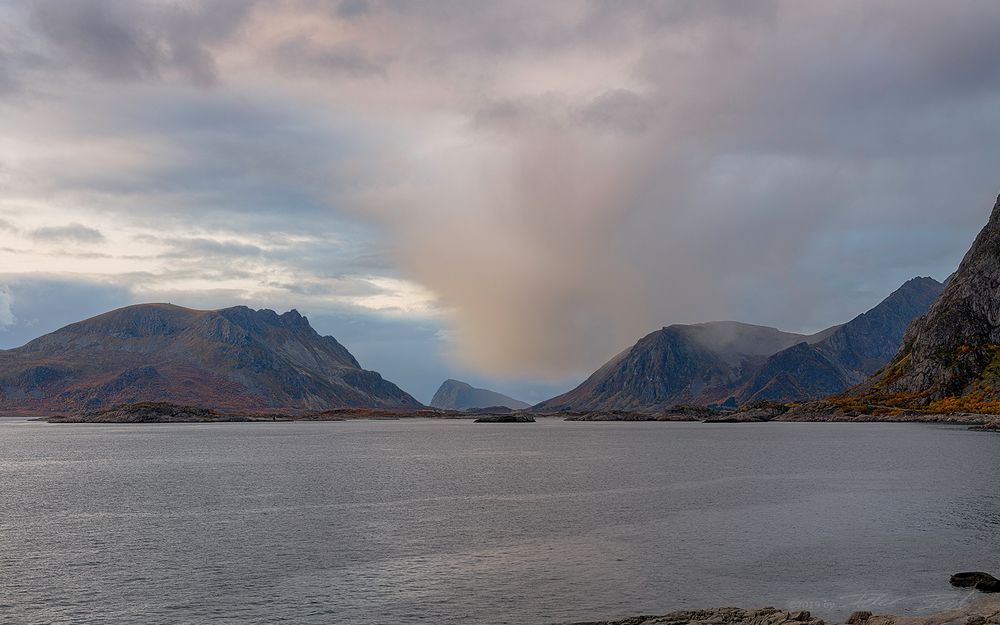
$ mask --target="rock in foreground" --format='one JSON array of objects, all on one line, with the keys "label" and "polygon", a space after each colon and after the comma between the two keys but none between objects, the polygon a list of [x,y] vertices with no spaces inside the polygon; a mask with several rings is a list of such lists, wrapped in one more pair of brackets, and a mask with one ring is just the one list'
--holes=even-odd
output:
[{"label": "rock in foreground", "polygon": [[963,588],[973,588],[982,592],[993,593],[1000,593],[1000,580],[987,573],[981,572],[965,572],[953,575],[950,580],[951,585]]}]

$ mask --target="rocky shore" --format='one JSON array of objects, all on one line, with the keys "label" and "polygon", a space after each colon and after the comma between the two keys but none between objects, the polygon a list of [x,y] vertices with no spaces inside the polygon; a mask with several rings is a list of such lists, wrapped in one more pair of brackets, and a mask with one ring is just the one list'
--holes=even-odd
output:
[{"label": "rocky shore", "polygon": [[[611,621],[580,622],[572,625],[827,625],[826,621],[816,617],[807,611],[785,611],[770,607],[754,609],[721,608],[687,611],[680,611],[658,616],[639,616]],[[925,616],[875,615],[870,612],[856,612],[846,621],[846,625],[1000,625],[1000,596],[986,596],[957,609]]]},{"label": "rocky shore", "polygon": [[547,416],[561,417],[568,421],[610,421],[633,422],[664,421],[699,421],[705,423],[757,423],[773,421],[780,422],[852,422],[935,423],[967,425],[979,430],[1000,430],[1000,415],[965,412],[937,412],[928,410],[904,409],[876,405],[854,404],[832,398],[795,403],[780,403],[768,401],[755,402],[733,409],[686,405],[677,405],[657,411],[631,411],[619,410],[547,413]]},{"label": "rocky shore", "polygon": [[567,421],[666,421],[670,422],[683,421],[701,421],[726,414],[706,407],[686,405],[677,405],[660,411],[654,412],[615,410],[585,411],[574,411],[543,413],[552,416],[562,417]]},{"label": "rocky shore", "polygon": [[980,425],[974,426],[969,429],[973,430],[978,431],[983,431],[1000,432],[1000,417],[987,423]]},{"label": "rocky shore", "polygon": [[975,430],[984,431],[1000,431],[1000,415],[972,413],[948,413],[898,410],[888,414],[875,414],[862,411],[846,411],[825,401],[816,401],[792,406],[774,405],[758,405],[731,411],[720,411],[696,407],[673,408],[658,412],[598,411],[579,413],[544,413],[545,416],[560,417],[567,421],[587,422],[699,422],[716,424],[731,423],[793,422],[835,422],[858,423],[874,422],[887,423],[930,423],[966,425]]}]

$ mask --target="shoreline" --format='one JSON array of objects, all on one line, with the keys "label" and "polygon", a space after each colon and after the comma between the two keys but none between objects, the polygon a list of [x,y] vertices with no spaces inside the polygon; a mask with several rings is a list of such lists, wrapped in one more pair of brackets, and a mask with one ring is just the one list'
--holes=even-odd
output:
[{"label": "shoreline", "polygon": [[168,416],[103,416],[95,418],[89,415],[0,415],[0,419],[18,419],[59,425],[90,424],[115,424],[226,423],[270,423],[428,420],[426,421],[464,421],[487,424],[497,422],[528,424],[539,421],[563,421],[569,423],[665,423],[677,423],[711,425],[783,424],[804,423],[853,424],[911,424],[964,426],[970,431],[1000,433],[1000,417],[978,418],[962,415],[929,415],[919,418],[844,417],[840,416],[761,420],[716,420],[647,418],[641,417],[624,419],[595,417],[586,419],[572,418],[556,414],[529,415],[531,419],[479,413],[449,414],[408,413],[404,414],[310,414],[306,415],[284,414],[254,414],[224,413],[219,415],[174,417]]},{"label": "shoreline", "polygon": [[26,414],[0,414],[16,418],[26,418],[51,423],[193,423],[383,420],[421,419],[440,420],[470,420],[479,423],[531,423],[538,419],[558,419],[569,422],[677,422],[715,424],[733,424],[783,422],[852,423],[925,423],[963,425],[979,431],[1000,431],[1000,415],[973,413],[950,413],[903,411],[891,414],[875,414],[827,410],[815,405],[790,408],[779,406],[754,407],[732,412],[716,412],[700,407],[678,407],[658,412],[645,412],[617,410],[599,411],[561,411],[503,410],[496,408],[461,411],[428,408],[414,409],[386,408],[344,408],[321,410],[243,410],[228,408],[210,408],[162,402],[141,402],[92,411],[70,411],[60,414],[30,411]]},{"label": "shoreline", "polygon": [[936,425],[963,426],[970,431],[993,433],[1000,433],[1000,420],[965,420],[952,418],[943,414],[942,418],[912,419],[870,419],[818,418],[789,420],[749,421],[657,419],[570,419],[557,415],[532,415],[531,419],[511,418],[506,415],[434,415],[418,414],[373,416],[369,415],[336,416],[322,415],[252,415],[229,414],[216,417],[203,418],[103,419],[89,419],[85,416],[0,415],[0,419],[23,420],[60,425],[88,424],[93,425],[163,424],[180,423],[194,424],[249,423],[338,422],[363,421],[464,421],[483,424],[504,423],[528,424],[541,421],[562,421],[568,423],[646,423],[715,425],[784,424],[808,423],[845,424]]},{"label": "shoreline", "polygon": [[[808,610],[795,611],[781,610],[771,607],[748,609],[725,607],[671,612],[661,615],[644,615],[608,620],[574,622],[566,625],[839,625],[814,616]],[[980,598],[954,609],[921,616],[913,616],[889,614],[874,614],[868,611],[856,611],[845,621],[843,625],[1000,625],[1000,594],[985,594]]]}]

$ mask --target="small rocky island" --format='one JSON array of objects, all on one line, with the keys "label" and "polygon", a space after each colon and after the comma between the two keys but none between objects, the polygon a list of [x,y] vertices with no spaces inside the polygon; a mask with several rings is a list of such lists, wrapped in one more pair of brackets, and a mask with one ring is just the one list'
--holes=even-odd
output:
[{"label": "small rocky island", "polygon": [[524,414],[494,414],[481,416],[475,419],[474,423],[533,423],[536,421],[532,416]]},{"label": "small rocky island", "polygon": [[[459,419],[472,419],[474,415],[458,411],[427,409],[340,408],[322,411],[250,412],[234,412],[162,402],[139,402],[98,410],[45,417],[40,419],[52,423],[186,423],[241,422],[306,421],[385,420],[391,420],[407,418]],[[493,416],[508,417],[512,415],[490,415],[482,414],[480,418],[487,418]]]},{"label": "small rocky island", "polygon": [[[117,406],[112,408],[68,415],[57,415],[44,419],[51,423],[186,423],[231,421],[242,422],[265,419],[263,415],[252,416],[225,413],[205,408],[178,405],[167,402],[140,402],[140,403]],[[265,420],[272,420],[270,415]]]}]

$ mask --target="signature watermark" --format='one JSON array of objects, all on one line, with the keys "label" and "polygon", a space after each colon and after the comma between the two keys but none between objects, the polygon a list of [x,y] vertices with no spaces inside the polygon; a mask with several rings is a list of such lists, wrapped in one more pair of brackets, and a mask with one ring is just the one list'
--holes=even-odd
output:
[{"label": "signature watermark", "polygon": [[868,592],[823,599],[800,599],[792,600],[787,603],[787,610],[806,610],[818,612],[827,612],[841,610],[865,610],[873,612],[887,612],[897,609],[908,612],[938,612],[959,609],[974,601],[978,595],[975,591],[959,593],[902,594],[889,592]]}]

